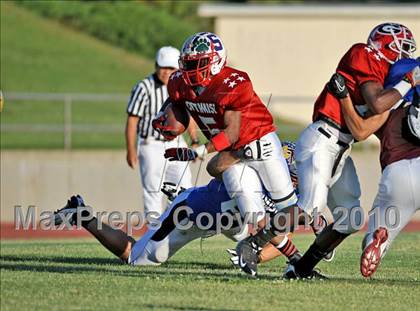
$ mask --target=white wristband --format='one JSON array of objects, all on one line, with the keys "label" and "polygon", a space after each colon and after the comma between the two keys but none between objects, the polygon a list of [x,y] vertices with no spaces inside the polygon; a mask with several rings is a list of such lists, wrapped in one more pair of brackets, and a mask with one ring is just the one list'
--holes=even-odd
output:
[{"label": "white wristband", "polygon": [[207,149],[205,144],[201,145],[195,148],[192,149],[197,153],[199,157],[204,158],[208,153]]},{"label": "white wristband", "polygon": [[396,84],[393,88],[398,91],[401,95],[403,97],[409,92],[412,87],[410,83],[404,80],[401,80],[400,82]]}]

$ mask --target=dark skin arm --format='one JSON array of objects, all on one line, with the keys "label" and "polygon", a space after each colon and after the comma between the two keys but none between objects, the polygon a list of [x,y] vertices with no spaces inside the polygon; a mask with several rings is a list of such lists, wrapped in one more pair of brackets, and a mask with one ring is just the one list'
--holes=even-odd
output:
[{"label": "dark skin arm", "polygon": [[385,90],[381,84],[377,82],[371,81],[365,83],[361,85],[361,92],[365,102],[371,111],[375,114],[380,114],[390,109],[402,98],[400,93],[396,90],[392,88]]},{"label": "dark skin arm", "polygon": [[366,139],[372,134],[382,127],[382,126],[386,121],[389,115],[389,109],[383,113],[370,116],[365,119],[360,116],[356,111],[352,102],[351,98],[347,95],[344,99],[340,99],[341,107],[346,124],[355,139],[359,141],[362,141]]}]

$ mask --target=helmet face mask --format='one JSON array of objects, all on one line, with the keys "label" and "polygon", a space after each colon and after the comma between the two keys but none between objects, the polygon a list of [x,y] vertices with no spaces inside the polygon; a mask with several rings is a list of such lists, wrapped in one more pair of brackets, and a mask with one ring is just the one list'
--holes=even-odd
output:
[{"label": "helmet face mask", "polygon": [[400,56],[397,60],[401,59],[402,58],[412,58],[414,57],[414,53],[416,50],[416,44],[414,40],[409,40],[404,39],[400,40],[396,40],[390,44],[389,43],[389,48],[395,52],[400,54]]},{"label": "helmet face mask", "polygon": [[384,23],[375,27],[370,34],[368,39],[368,43],[373,49],[377,51],[379,55],[391,64],[403,58],[413,58],[413,54],[416,49],[416,43],[412,33],[406,26],[395,23]]},{"label": "helmet face mask", "polygon": [[191,86],[205,86],[209,84],[212,76],[218,74],[224,66],[226,62],[226,52],[220,39],[214,34],[207,32],[201,32],[203,33],[198,33],[188,38],[183,45],[179,62],[179,66],[183,76],[184,81]]}]

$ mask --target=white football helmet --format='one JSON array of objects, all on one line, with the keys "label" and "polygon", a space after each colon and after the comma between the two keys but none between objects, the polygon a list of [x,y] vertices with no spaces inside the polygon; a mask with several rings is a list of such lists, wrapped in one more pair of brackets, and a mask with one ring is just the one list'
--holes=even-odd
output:
[{"label": "white football helmet", "polygon": [[185,41],[182,47],[179,62],[179,67],[185,81],[189,86],[206,86],[210,81],[212,76],[217,75],[223,68],[225,66],[227,57],[226,50],[220,38],[213,33],[207,32],[201,32],[193,35]]}]

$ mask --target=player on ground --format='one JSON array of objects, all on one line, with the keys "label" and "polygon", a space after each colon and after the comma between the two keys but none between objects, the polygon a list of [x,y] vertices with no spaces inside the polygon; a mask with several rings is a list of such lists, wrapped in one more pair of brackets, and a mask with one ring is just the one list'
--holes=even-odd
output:
[{"label": "player on ground", "polygon": [[246,181],[241,173],[246,166],[253,168],[256,172],[278,208],[286,207],[296,202],[297,198],[287,169],[287,165],[281,151],[281,143],[276,134],[272,116],[254,90],[250,79],[246,73],[230,67],[226,66],[226,50],[221,40],[217,35],[207,32],[200,32],[187,39],[183,45],[180,58],[180,70],[171,76],[168,86],[169,97],[172,105],[186,109],[196,122],[209,142],[194,149],[176,148],[166,150],[165,156],[171,160],[186,161],[194,159],[198,156],[203,157],[207,154],[218,151],[218,155],[211,161],[208,171],[214,176],[222,173],[224,184],[229,194],[236,200],[242,215],[251,215],[260,212],[263,207],[252,200],[252,195],[243,190]]},{"label": "player on ground", "polygon": [[[360,213],[356,214],[355,224],[351,223],[351,209],[360,207],[360,186],[353,162],[349,155],[354,139],[348,128],[338,99],[325,87],[315,104],[312,124],[305,129],[297,142],[296,159],[298,171],[300,196],[297,205],[284,210],[285,217],[272,218],[273,227],[266,231],[261,230],[258,234],[239,243],[237,248],[238,254],[246,264],[245,272],[250,270],[256,272],[257,247],[261,247],[278,234],[285,231],[284,226],[293,231],[296,215],[307,215],[312,216],[327,206],[332,210],[335,221],[319,234],[304,256],[294,265],[290,265],[285,273],[284,278],[309,278],[321,276],[313,269],[324,256],[336,248],[346,237],[355,232],[361,224]],[[388,110],[400,100],[406,86],[399,83],[392,88],[385,90],[383,85],[392,63],[404,57],[410,57],[415,49],[415,42],[411,31],[401,24],[385,23],[375,27],[370,34],[367,44],[360,43],[353,45],[340,61],[337,70],[345,79],[349,94],[360,113],[369,110],[378,115],[371,117],[377,120],[384,120],[387,116],[382,113]],[[376,128],[373,132],[381,126],[379,121]],[[339,217],[341,221],[336,223]]]},{"label": "player on ground", "polygon": [[[371,277],[394,239],[410,220],[416,211],[420,209],[420,156],[420,104],[419,100],[420,88],[420,60],[404,59],[393,65],[385,83],[385,87],[392,87],[402,80],[406,81],[408,90],[401,101],[391,109],[389,116],[383,126],[377,134],[381,142],[381,148],[380,161],[383,172],[379,185],[379,190],[369,214],[368,231],[364,238],[362,247],[363,251],[360,264],[361,273],[365,277]],[[352,105],[352,101],[348,94],[344,79],[339,75],[334,75],[332,79],[333,83],[338,86],[336,95],[341,101],[342,109],[346,111],[346,121],[352,133],[360,137],[367,137],[374,132],[369,131],[375,121],[370,118],[364,119],[359,116]]]},{"label": "player on ground", "polygon": [[[55,225],[60,225],[66,216],[73,224],[77,224],[77,217],[82,216],[85,220],[80,219],[81,225],[98,239],[107,249],[127,263],[135,265],[150,265],[163,263],[189,242],[201,237],[208,237],[218,233],[217,228],[220,228],[223,234],[236,241],[240,240],[247,236],[249,227],[245,224],[241,224],[241,219],[235,201],[230,198],[222,182],[214,178],[208,185],[201,187],[194,187],[184,191],[177,196],[159,220],[161,227],[149,227],[144,236],[137,242],[121,230],[114,229],[103,223],[98,227],[98,220],[92,216],[92,211],[86,208],[82,198],[74,195],[68,202],[67,206],[55,213]],[[297,249],[286,236],[281,248],[275,249],[271,246],[265,248],[261,253],[260,261],[266,261],[278,256],[280,250],[291,262],[300,257]],[[243,173],[249,182],[245,185],[251,189],[258,189],[260,192],[252,192],[254,200],[263,200],[263,189],[260,181],[256,173],[253,169],[246,167]],[[202,224],[205,228],[198,227],[198,223]],[[228,222],[231,215],[232,223]],[[189,228],[187,222],[192,222]],[[177,223],[183,227],[176,227]],[[200,217],[206,213],[208,216]]]}]

